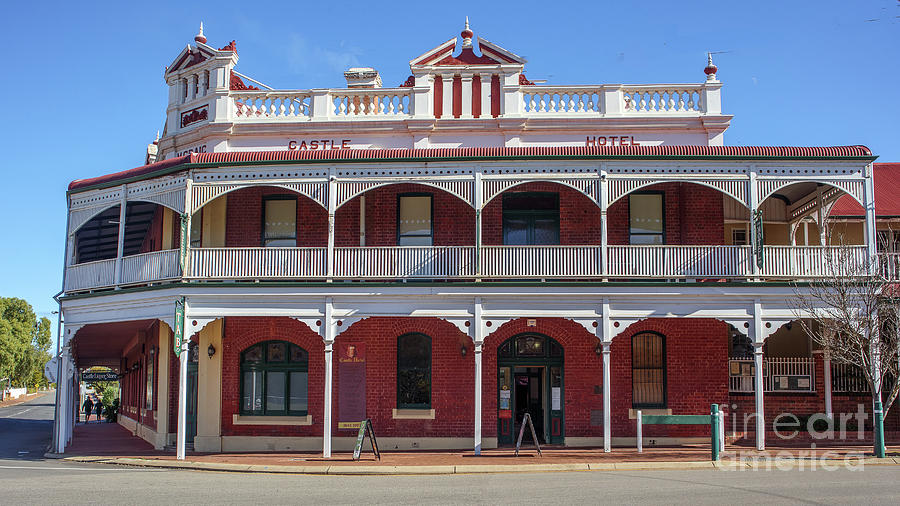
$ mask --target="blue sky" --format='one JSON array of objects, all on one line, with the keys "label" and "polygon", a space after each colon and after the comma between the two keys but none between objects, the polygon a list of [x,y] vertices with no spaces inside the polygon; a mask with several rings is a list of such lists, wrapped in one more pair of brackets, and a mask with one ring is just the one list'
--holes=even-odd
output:
[{"label": "blue sky", "polygon": [[896,0],[827,1],[669,2],[646,0],[642,2],[351,2],[150,2],[13,2],[5,8],[0,36],[5,62],[0,95],[0,167],[5,180],[0,185],[0,238],[0,295],[26,298],[44,317],[57,307],[51,297],[59,291],[65,232],[65,190],[69,181],[135,167],[143,163],[144,149],[163,125],[167,94],[162,70],[193,37],[201,20],[210,44],[220,48],[235,38],[240,59],[238,70],[276,88],[344,87],[342,71],[351,66],[373,66],[380,71],[386,86],[397,86],[407,78],[409,60],[459,33],[468,14],[474,33],[527,58],[527,77],[560,84],[701,82],[707,51],[722,51],[715,58],[723,88],[723,112],[736,115],[724,139],[729,145],[868,145],[884,161],[900,161],[900,53],[900,2]]}]

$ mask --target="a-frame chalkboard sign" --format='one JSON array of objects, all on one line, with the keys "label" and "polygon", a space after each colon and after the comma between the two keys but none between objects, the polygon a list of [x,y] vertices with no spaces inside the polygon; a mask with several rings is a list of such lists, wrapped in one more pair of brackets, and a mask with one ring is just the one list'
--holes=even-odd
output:
[{"label": "a-frame chalkboard sign", "polygon": [[536,449],[539,456],[542,456],[540,445],[531,419],[530,413],[526,412],[523,417],[515,449],[515,456],[518,456],[526,425],[527,424],[530,429],[531,436]]},{"label": "a-frame chalkboard sign", "polygon": [[371,419],[366,419],[360,423],[360,425],[356,442],[353,454],[353,459],[357,462],[360,458],[364,439],[367,434],[371,443],[372,450],[376,458],[380,461],[380,455]]}]

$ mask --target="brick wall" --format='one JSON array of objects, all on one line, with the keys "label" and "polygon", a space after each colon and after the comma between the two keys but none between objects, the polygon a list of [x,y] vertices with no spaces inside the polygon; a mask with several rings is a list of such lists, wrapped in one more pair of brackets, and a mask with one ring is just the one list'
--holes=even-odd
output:
[{"label": "brick wall", "polygon": [[[564,185],[555,183],[527,183],[513,188],[507,192],[550,192],[559,193],[560,209],[560,244],[567,245],[596,245],[601,243],[600,208],[584,195],[576,190]],[[482,226],[483,244],[488,245],[503,245],[503,221],[502,207],[503,193],[492,199],[485,207],[482,214]]]},{"label": "brick wall", "polygon": [[[643,188],[639,191],[656,192],[663,192],[665,211],[665,239],[667,244],[706,245],[724,244],[724,232],[723,195],[717,190],[700,185],[687,183],[660,183]],[[609,245],[629,245],[629,199],[626,194],[608,208]]]},{"label": "brick wall", "polygon": [[268,196],[279,196],[285,195],[297,198],[297,247],[323,247],[327,245],[327,211],[309,198],[277,187],[252,187],[229,192],[226,209],[225,247],[258,247],[262,245],[263,199]]},{"label": "brick wall", "polygon": [[[286,317],[261,318],[253,317],[227,317],[225,321],[223,352],[222,397],[222,436],[250,435],[255,436],[321,436],[324,411],[323,397],[324,387],[324,347],[321,337],[304,324]],[[309,426],[289,426],[233,425],[233,415],[239,413],[240,403],[240,354],[246,349],[254,344],[270,340],[282,340],[298,345],[309,353],[308,372],[308,413],[312,416],[313,424]]]},{"label": "brick wall", "polygon": [[[433,195],[434,245],[473,245],[475,238],[475,213],[471,207],[455,196],[430,186],[415,184],[396,184],[380,187],[366,192],[366,246],[392,246],[397,244],[397,197],[403,193],[426,193]],[[684,183],[660,183],[641,190],[664,192],[666,243],[671,244],[723,244],[724,234],[723,195],[716,190],[699,185]],[[601,242],[600,213],[599,207],[578,191],[558,183],[527,183],[508,190],[518,192],[557,192],[560,196],[560,243],[593,245]],[[226,247],[260,246],[261,242],[263,197],[270,195],[295,195],[288,191],[272,187],[253,187],[230,192],[226,213]],[[327,211],[309,198],[297,195],[297,228],[298,246],[325,246],[327,242]],[[360,197],[356,197],[339,208],[335,216],[335,245],[340,246],[359,246]],[[482,215],[483,241],[486,245],[502,245],[502,194],[486,204]],[[609,207],[609,244],[628,244],[628,200],[627,195]]]}]

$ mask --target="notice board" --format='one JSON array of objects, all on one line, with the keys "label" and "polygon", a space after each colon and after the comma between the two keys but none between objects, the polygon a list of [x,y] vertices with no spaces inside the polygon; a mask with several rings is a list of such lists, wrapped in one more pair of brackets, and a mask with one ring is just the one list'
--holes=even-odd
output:
[{"label": "notice board", "polygon": [[359,430],[360,422],[366,419],[366,351],[364,342],[337,342],[338,364],[338,382],[339,386],[338,399],[338,430]]}]

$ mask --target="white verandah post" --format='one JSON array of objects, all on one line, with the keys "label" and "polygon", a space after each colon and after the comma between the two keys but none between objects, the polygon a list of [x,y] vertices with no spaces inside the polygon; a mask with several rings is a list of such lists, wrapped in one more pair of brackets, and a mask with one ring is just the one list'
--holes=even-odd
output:
[{"label": "white verandah post", "polygon": [[474,317],[472,333],[473,334],[475,361],[474,424],[474,451],[475,455],[480,455],[482,447],[482,355],[483,348],[482,315],[482,306],[480,297],[475,298],[473,315]]},{"label": "white verandah post", "polygon": [[326,274],[328,283],[332,281],[334,274],[334,260],[335,238],[335,217],[337,198],[337,183],[332,169],[329,169],[328,190],[327,196],[328,202],[328,231],[326,259]]},{"label": "white verandah post", "polygon": [[188,351],[190,340],[190,336],[188,333],[188,304],[185,298],[185,303],[183,321],[183,332],[180,355],[179,356],[179,381],[176,444],[176,459],[181,460],[185,459],[187,412],[187,377]]},{"label": "white verandah post", "polygon": [[868,255],[868,264],[873,268],[877,259],[877,246],[876,221],[874,195],[874,188],[873,167],[871,163],[866,166],[865,172],[864,193],[865,223],[865,237]]},{"label": "white verandah post", "polygon": [[604,165],[601,165],[599,187],[600,189],[599,196],[601,227],[600,272],[604,282],[609,271],[608,248],[608,228],[607,224],[609,184],[607,177],[607,172]]},{"label": "white verandah post", "polygon": [[831,359],[830,354],[826,349],[823,353],[823,371],[825,403],[825,413],[828,419],[833,419],[832,396],[832,382]]},{"label": "white verandah post", "polygon": [[126,219],[127,199],[127,185],[122,185],[121,190],[120,208],[118,229],[117,250],[114,278],[114,283],[117,289],[120,282],[122,273],[122,261],[124,249],[124,243]]},{"label": "white verandah post", "polygon": [[333,370],[333,345],[335,334],[333,322],[333,299],[329,296],[325,302],[324,315],[322,327],[323,335],[325,362],[324,402],[323,427],[323,458],[330,458],[332,453],[332,420]]},{"label": "white verandah post", "polygon": [[598,337],[602,347],[602,386],[603,408],[603,444],[604,452],[611,452],[611,387],[610,382],[611,374],[610,370],[611,366],[610,361],[611,330],[610,309],[608,300],[604,300],[601,311],[602,318],[601,323],[597,328]]}]

